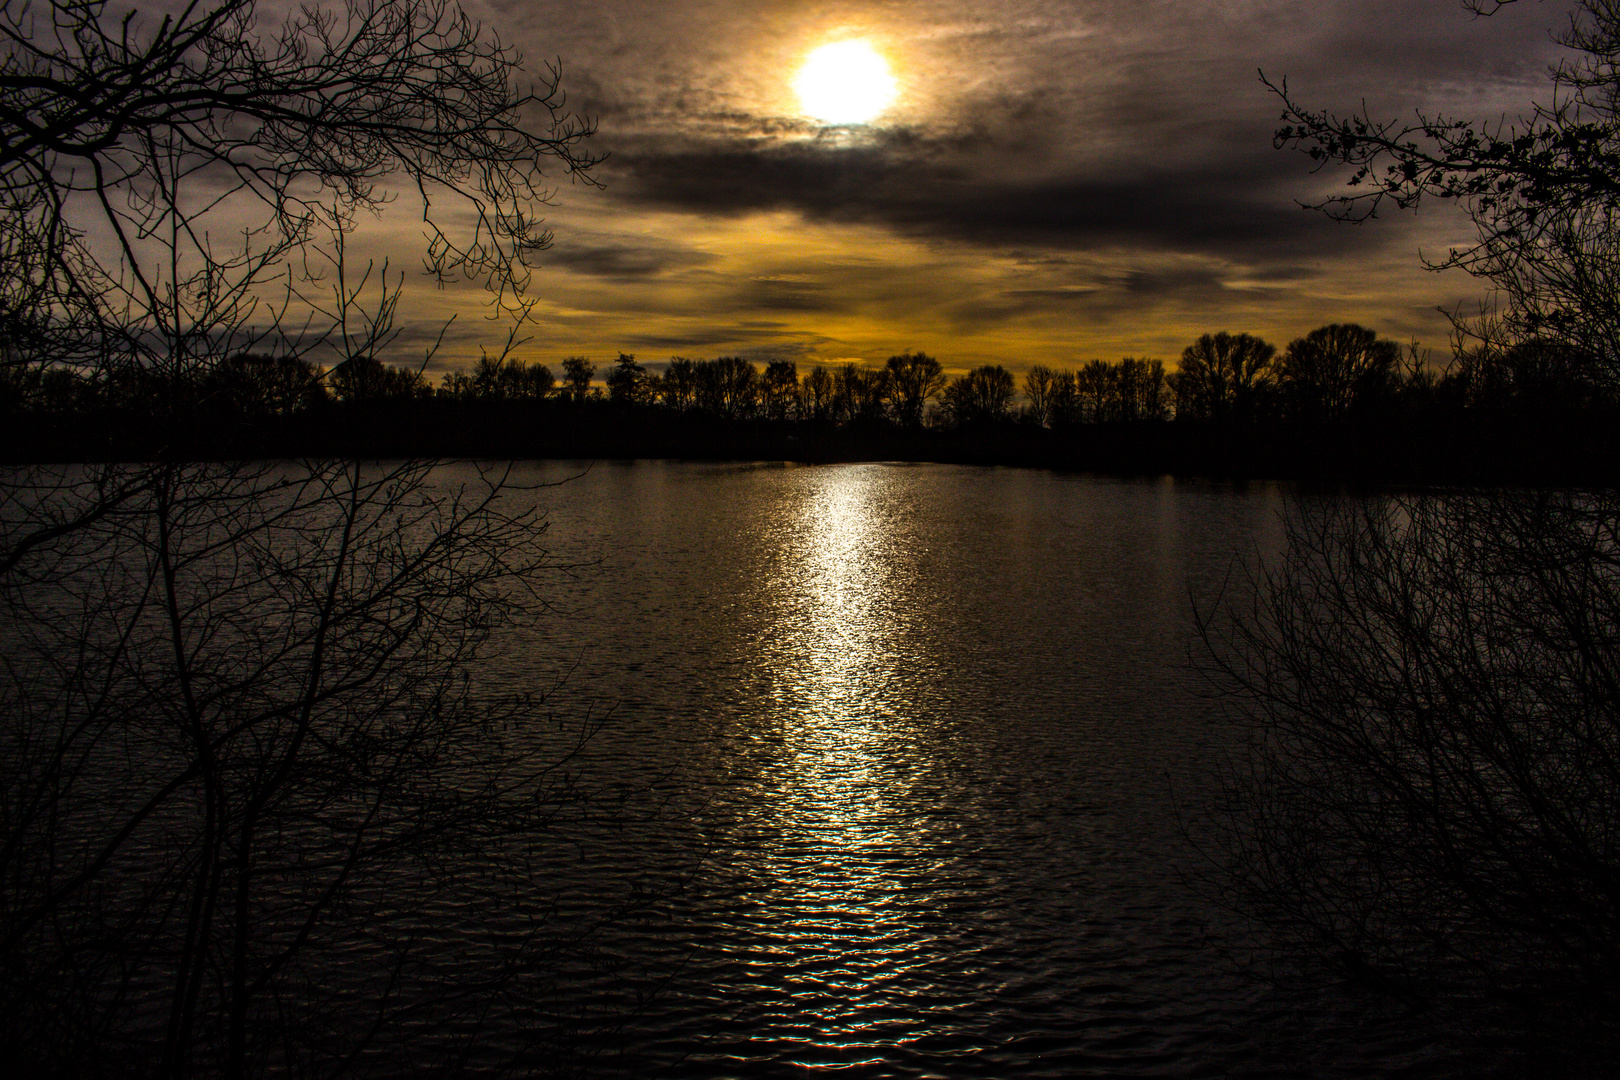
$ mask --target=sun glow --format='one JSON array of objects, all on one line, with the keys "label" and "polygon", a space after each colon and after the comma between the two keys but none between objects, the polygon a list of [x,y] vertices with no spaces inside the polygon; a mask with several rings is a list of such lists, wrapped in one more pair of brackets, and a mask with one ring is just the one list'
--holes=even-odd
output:
[{"label": "sun glow", "polygon": [[886,60],[866,40],[849,40],[822,46],[811,53],[793,82],[804,112],[826,124],[860,124],[875,118],[893,102],[898,87]]}]

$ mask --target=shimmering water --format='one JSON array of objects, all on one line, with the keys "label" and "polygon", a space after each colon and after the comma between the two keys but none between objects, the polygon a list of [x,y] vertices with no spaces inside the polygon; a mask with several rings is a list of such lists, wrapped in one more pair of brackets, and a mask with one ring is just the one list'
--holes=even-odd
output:
[{"label": "shimmering water", "polygon": [[[1288,1001],[1236,977],[1220,952],[1228,924],[1188,881],[1208,811],[1209,778],[1234,738],[1188,658],[1198,648],[1191,607],[1239,584],[1234,562],[1277,550],[1285,492],[1274,486],[1107,480],[1018,470],[870,464],[821,467],[640,463],[526,467],[517,482],[569,482],[539,491],[554,555],[580,565],[546,584],[554,608],[534,633],[500,639],[491,677],[510,685],[542,686],[567,673],[547,706],[558,718],[606,717],[576,763],[599,822],[574,829],[558,858],[559,919],[589,928],[598,966],[573,973],[570,994],[624,1014],[612,1037],[591,1045],[593,1075],[994,1077],[1156,1075],[1463,1075],[1475,1068],[1399,1018],[1375,1019],[1357,1003]],[[615,903],[652,896],[655,901],[604,925],[595,921]]]}]

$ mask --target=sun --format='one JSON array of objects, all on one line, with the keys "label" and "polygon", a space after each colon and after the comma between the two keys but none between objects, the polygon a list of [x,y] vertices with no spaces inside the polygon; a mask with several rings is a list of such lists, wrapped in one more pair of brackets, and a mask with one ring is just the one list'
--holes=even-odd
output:
[{"label": "sun", "polygon": [[866,40],[847,40],[820,47],[810,54],[793,83],[805,113],[827,124],[860,124],[875,118],[894,101],[897,87],[886,60]]}]

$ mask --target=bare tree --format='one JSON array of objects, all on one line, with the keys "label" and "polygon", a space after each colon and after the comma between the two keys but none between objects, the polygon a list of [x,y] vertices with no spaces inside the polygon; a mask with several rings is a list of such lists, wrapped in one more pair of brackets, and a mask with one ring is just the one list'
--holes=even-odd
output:
[{"label": "bare tree", "polygon": [[1073,371],[1064,370],[1055,374],[1052,383],[1050,405],[1050,423],[1054,428],[1079,423],[1083,418],[1083,398],[1076,375]]},{"label": "bare tree", "polygon": [[1318,328],[1289,344],[1277,368],[1277,378],[1281,391],[1298,414],[1311,417],[1342,417],[1359,403],[1387,395],[1394,387],[1401,350],[1396,342],[1378,338],[1375,332],[1355,324],[1334,324]]},{"label": "bare tree", "polygon": [[[387,469],[341,464],[317,467],[173,466],[127,473],[132,493],[107,513],[106,474],[57,469],[51,489],[37,473],[9,504],[13,513],[77,526],[33,547],[10,568],[2,595],[8,616],[4,728],[0,1041],[31,1072],[244,1075],[248,1061],[306,1071],[398,1052],[398,1019],[463,997],[538,959],[543,928],[494,903],[516,887],[543,896],[544,882],[527,880],[528,845],[555,807],[549,765],[502,734],[503,708],[475,694],[469,668],[493,626],[525,614],[545,559],[531,508],[507,513],[499,473],[446,487],[421,466]],[[449,981],[425,948],[422,911],[449,903],[501,914],[511,933],[473,975]],[[455,1048],[419,1044],[423,1056]]]},{"label": "bare tree", "polygon": [[564,384],[568,389],[568,393],[574,402],[582,402],[586,400],[597,367],[586,357],[575,356],[566,358],[562,362]]},{"label": "bare tree", "polygon": [[942,366],[937,359],[916,350],[889,357],[885,369],[887,375],[885,386],[894,418],[903,426],[914,429],[921,428],[927,403],[940,394],[947,382]]},{"label": "bare tree", "polygon": [[1237,763],[1228,781],[1223,880],[1240,906],[1266,927],[1259,940],[1291,963],[1310,957],[1419,999],[1582,1010],[1589,1017],[1604,1017],[1620,979],[1620,504],[1614,493],[1496,492],[1319,504],[1291,516],[1287,554],[1257,577],[1253,606],[1213,613],[1203,624],[1219,673],[1254,741],[1254,757]]},{"label": "bare tree", "polygon": [[768,419],[779,421],[799,418],[800,386],[796,362],[789,360],[769,361],[760,380],[760,396],[764,413]]},{"label": "bare tree", "polygon": [[694,396],[697,407],[717,417],[727,420],[745,419],[752,416],[758,403],[759,387],[759,372],[753,363],[738,357],[722,357],[709,361],[697,361],[694,365]]},{"label": "bare tree", "polygon": [[843,422],[849,424],[872,424],[880,422],[886,417],[890,376],[888,370],[850,363],[843,366],[834,377],[833,412]]},{"label": "bare tree", "polygon": [[[1341,115],[1300,105],[1285,82],[1265,84],[1284,101],[1283,125],[1276,130],[1276,145],[1299,147],[1321,165],[1338,162],[1352,167],[1350,193],[1328,199],[1320,208],[1344,220],[1364,220],[1387,204],[1409,209],[1428,199],[1456,200],[1466,207],[1475,228],[1475,242],[1452,250],[1435,267],[1458,267],[1487,281],[1501,296],[1503,315],[1519,338],[1548,338],[1571,346],[1594,367],[1593,375],[1611,385],[1620,374],[1620,250],[1616,244],[1616,214],[1620,212],[1620,83],[1613,60],[1620,43],[1620,5],[1610,0],[1580,0],[1558,39],[1575,54],[1549,71],[1550,95],[1515,122],[1483,123],[1421,112],[1409,120],[1385,120],[1359,112]],[[1504,5],[1493,0],[1469,5],[1487,15]]]},{"label": "bare tree", "polygon": [[667,364],[665,373],[660,383],[663,405],[677,411],[685,411],[691,407],[694,399],[696,381],[694,361],[681,357],[674,357]]},{"label": "bare tree", "polygon": [[1161,361],[1127,357],[1119,362],[1117,380],[1120,418],[1127,421],[1150,420],[1163,420],[1168,413],[1167,376]]},{"label": "bare tree", "polygon": [[1023,389],[1028,403],[1028,414],[1032,423],[1039,427],[1046,427],[1053,417],[1053,399],[1059,379],[1058,373],[1046,365],[1033,365],[1026,374],[1023,383]]},{"label": "bare tree", "polygon": [[801,415],[807,419],[818,422],[826,422],[834,416],[836,393],[834,376],[823,366],[817,364],[804,378],[801,385]]},{"label": "bare tree", "polygon": [[1118,368],[1101,359],[1095,359],[1085,364],[1076,373],[1076,388],[1088,419],[1095,424],[1116,419],[1119,403]]},{"label": "bare tree", "polygon": [[1183,352],[1179,368],[1169,379],[1175,397],[1177,417],[1216,419],[1251,416],[1271,377],[1275,346],[1252,335],[1221,333],[1203,335]]},{"label": "bare tree", "polygon": [[[1518,1015],[1527,1028],[1596,1036],[1612,1058],[1614,995],[1620,964],[1620,503],[1614,492],[1489,490],[1319,505],[1290,519],[1285,558],[1256,576],[1253,605],[1207,614],[1203,626],[1217,672],[1253,738],[1253,757],[1236,762],[1228,779],[1218,881],[1262,929],[1256,941],[1289,967],[1316,961],[1418,1000],[1484,1004]],[[1582,55],[1552,71],[1553,99],[1517,125],[1484,126],[1420,114],[1411,124],[1304,110],[1278,84],[1287,111],[1276,141],[1353,167],[1352,192],[1322,205],[1339,218],[1362,219],[1388,202],[1405,208],[1432,197],[1461,199],[1474,221],[1477,241],[1442,262],[1475,272],[1498,291],[1502,313],[1459,328],[1459,377],[1476,401],[1522,369],[1527,380],[1568,379],[1578,365],[1587,385],[1614,393],[1620,324],[1614,281],[1616,182],[1615,47],[1620,38],[1620,4],[1581,0],[1563,41]],[[1393,366],[1387,349],[1368,370]],[[1409,384],[1428,383],[1414,362]]]},{"label": "bare tree", "polygon": [[[548,815],[548,757],[501,732],[501,709],[476,695],[471,666],[493,626],[535,609],[534,574],[546,566],[532,514],[509,506],[498,474],[447,489],[427,465],[187,465],[172,449],[151,465],[11,470],[0,484],[0,598],[7,610],[0,695],[0,1037],[9,1061],[31,1074],[244,1075],[250,1071],[342,1073],[399,1048],[428,1002],[490,1000],[533,964],[544,937],[538,913],[522,908],[464,975],[450,979],[418,945],[434,932],[419,913],[533,890],[531,844]],[[545,243],[546,166],[585,176],[588,125],[565,114],[555,72],[524,90],[519,59],[446,0],[354,0],[338,11],[307,8],[265,31],[252,0],[218,0],[151,17],[94,0],[3,1],[0,24],[0,363],[138,388],[156,430],[182,431],[198,405],[192,388],[238,373],[227,357],[263,352],[295,374],[330,360],[335,387],[369,387],[395,344],[401,277],[384,266],[353,267],[344,246],[355,215],[413,193],[427,225],[426,269],[440,279],[475,278],[498,312],[520,323],[529,313],[528,261]],[[445,858],[474,848],[490,857],[445,874]],[[412,1042],[413,1066],[455,1048]]]},{"label": "bare tree", "polygon": [[1006,419],[1012,402],[1015,386],[1013,375],[1000,365],[985,365],[973,369],[950,383],[943,394],[942,401],[947,416],[954,424],[993,423]]},{"label": "bare tree", "polygon": [[[341,241],[355,211],[394,197],[389,178],[420,194],[430,238],[426,261],[436,275],[479,277],[508,313],[524,313],[528,255],[550,239],[534,210],[547,196],[542,167],[549,159],[576,173],[591,164],[580,148],[591,128],[563,114],[555,78],[535,93],[516,87],[517,58],[444,0],[354,0],[339,14],[309,8],[269,36],[257,28],[254,0],[192,5],[167,18],[112,12],[103,2],[9,3],[0,8],[0,174],[8,197],[0,241],[33,256],[6,265],[0,294],[19,296],[21,316],[46,326],[31,356],[42,362],[137,366],[173,374],[213,362],[226,351],[332,352],[337,363],[354,356],[391,312],[356,302],[387,270],[345,278]],[[112,237],[110,249],[89,243],[89,235]],[[228,220],[235,228],[211,230],[207,223]]]}]

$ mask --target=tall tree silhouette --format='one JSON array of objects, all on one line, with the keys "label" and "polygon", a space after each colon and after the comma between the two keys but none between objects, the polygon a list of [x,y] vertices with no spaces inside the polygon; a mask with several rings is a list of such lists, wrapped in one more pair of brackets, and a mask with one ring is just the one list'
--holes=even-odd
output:
[{"label": "tall tree silhouette", "polygon": [[568,388],[569,396],[576,402],[584,402],[589,395],[591,383],[595,375],[596,367],[588,358],[579,356],[566,357],[562,363],[565,384]]},{"label": "tall tree silhouette", "polygon": [[923,353],[912,351],[889,357],[885,369],[887,375],[886,388],[894,417],[903,426],[914,429],[922,427],[927,403],[939,395],[948,381],[939,361]]},{"label": "tall tree silhouette", "polygon": [[763,410],[768,419],[779,421],[798,419],[800,396],[799,380],[796,362],[789,360],[777,360],[768,363],[760,381],[760,394]]},{"label": "tall tree silhouette", "polygon": [[1397,343],[1378,338],[1375,332],[1354,324],[1334,324],[1318,328],[1289,344],[1278,366],[1277,379],[1292,409],[1304,415],[1338,417],[1349,412],[1356,403],[1388,395],[1396,379],[1401,350]]},{"label": "tall tree silhouette", "polygon": [[1176,398],[1177,415],[1192,418],[1219,419],[1251,416],[1260,395],[1269,383],[1276,350],[1274,346],[1253,335],[1220,333],[1202,335],[1183,351],[1179,368],[1169,379]]},{"label": "tall tree silhouette", "polygon": [[[1255,604],[1206,618],[1204,634],[1255,752],[1228,776],[1222,883],[1263,928],[1255,940],[1297,971],[1331,967],[1418,1001],[1487,1007],[1494,1027],[1516,1020],[1526,1038],[1558,1038],[1560,1053],[1588,1038],[1599,1062],[1613,1059],[1614,988],[1620,984],[1620,909],[1615,836],[1620,754],[1620,508],[1612,491],[1490,489],[1312,504],[1290,516],[1285,554],[1258,574]],[[1360,220],[1387,203],[1406,208],[1436,197],[1463,201],[1477,239],[1446,259],[1492,285],[1503,308],[1475,326],[1492,352],[1470,371],[1472,348],[1459,355],[1469,379],[1501,376],[1514,349],[1528,369],[1579,366],[1587,384],[1611,397],[1620,387],[1620,308],[1614,275],[1620,184],[1615,55],[1620,49],[1620,7],[1605,0],[1580,0],[1563,41],[1578,54],[1552,71],[1552,98],[1518,123],[1482,125],[1421,114],[1414,123],[1306,110],[1276,84],[1287,110],[1276,141],[1352,167],[1350,192],[1322,204],[1331,215]],[[1342,391],[1348,378],[1321,379]]]},{"label": "tall tree silhouette", "polygon": [[1014,393],[1015,385],[1012,374],[1000,365],[982,365],[971,370],[948,385],[941,401],[950,421],[959,425],[993,423],[1008,418]]}]

